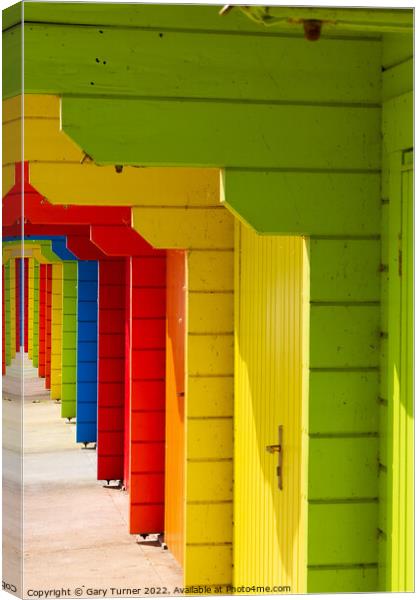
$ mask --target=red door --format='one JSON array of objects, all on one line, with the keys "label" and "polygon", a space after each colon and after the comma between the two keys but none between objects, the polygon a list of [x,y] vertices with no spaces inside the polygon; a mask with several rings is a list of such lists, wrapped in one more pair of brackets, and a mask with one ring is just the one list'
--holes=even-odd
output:
[{"label": "red door", "polygon": [[46,345],[46,315],[47,293],[47,264],[40,264],[39,273],[40,273],[39,282],[39,347],[38,370],[39,377],[45,377]]},{"label": "red door", "polygon": [[25,257],[24,262],[24,350],[27,354],[28,350],[28,282],[29,278],[28,274],[29,268],[29,259]]},{"label": "red door", "polygon": [[126,274],[125,265],[126,259],[115,259],[99,261],[99,312],[98,369],[98,391],[97,474],[98,480],[122,480],[124,469],[124,409],[125,387],[125,332],[126,322],[125,299],[125,280]]},{"label": "red door", "polygon": [[[45,323],[45,376],[46,380],[45,384],[48,390],[51,386],[51,333],[52,311],[52,265],[46,265],[46,300]],[[27,331],[25,327],[25,336]]]},{"label": "red door", "polygon": [[[20,341],[21,333],[21,318],[20,309],[21,281],[21,259],[16,259],[15,262],[15,315],[16,323],[15,321],[16,335],[16,352],[20,352],[21,340]],[[13,327],[13,324],[10,325]]]},{"label": "red door", "polygon": [[165,462],[164,457],[165,435],[165,325],[166,303],[166,257],[163,252],[150,249],[143,256],[132,257],[132,362],[131,429],[130,500],[130,533],[161,533],[164,529],[164,480]]}]

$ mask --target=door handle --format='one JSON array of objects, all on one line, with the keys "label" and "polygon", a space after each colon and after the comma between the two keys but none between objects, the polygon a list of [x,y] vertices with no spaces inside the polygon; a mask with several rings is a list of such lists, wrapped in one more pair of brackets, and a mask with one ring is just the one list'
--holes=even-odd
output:
[{"label": "door handle", "polygon": [[266,451],[271,454],[278,453],[278,464],[276,469],[276,473],[278,480],[278,486],[281,491],[283,488],[283,427],[281,424],[278,429],[278,436],[279,442],[278,444],[270,445],[266,446]]}]

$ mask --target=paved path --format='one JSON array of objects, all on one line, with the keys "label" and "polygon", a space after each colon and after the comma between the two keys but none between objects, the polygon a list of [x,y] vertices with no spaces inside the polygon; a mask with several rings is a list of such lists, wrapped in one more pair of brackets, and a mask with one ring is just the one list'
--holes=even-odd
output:
[{"label": "paved path", "polygon": [[[120,490],[106,488],[96,480],[96,451],[84,450],[75,443],[75,426],[60,418],[60,405],[51,401],[26,356],[23,362],[25,375],[24,432],[24,520],[25,524],[24,547],[25,574],[24,589],[87,588],[108,588],[107,598],[111,596],[110,588],[137,588],[166,586],[169,590],[182,585],[181,569],[168,551],[150,543],[136,544],[136,537],[128,535],[128,495]],[[20,355],[19,354],[3,379],[6,447],[5,456],[5,506],[15,505],[14,521],[5,528],[16,551],[19,545],[16,523],[19,515],[16,495],[18,479],[12,471],[20,463],[17,454],[20,439],[18,427],[21,404],[17,396],[19,388],[18,384]]]}]

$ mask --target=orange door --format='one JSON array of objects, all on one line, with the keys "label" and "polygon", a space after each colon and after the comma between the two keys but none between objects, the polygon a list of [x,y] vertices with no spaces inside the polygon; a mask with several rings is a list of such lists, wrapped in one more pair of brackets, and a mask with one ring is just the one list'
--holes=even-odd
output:
[{"label": "orange door", "polygon": [[184,363],[186,327],[186,253],[182,251],[168,251],[167,256],[167,330],[166,353],[166,440],[165,521],[165,542],[182,567],[184,560],[184,535],[185,487],[185,402],[186,384]]}]

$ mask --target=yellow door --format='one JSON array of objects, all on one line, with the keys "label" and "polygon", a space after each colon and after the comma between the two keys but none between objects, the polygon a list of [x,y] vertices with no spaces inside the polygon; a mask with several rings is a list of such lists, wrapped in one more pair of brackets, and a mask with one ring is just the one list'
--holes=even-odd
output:
[{"label": "yellow door", "polygon": [[234,587],[246,586],[240,592],[274,593],[283,592],[301,593],[306,591],[307,485],[307,413],[309,278],[306,240],[300,237],[260,236],[246,226],[237,223],[236,231],[235,318],[235,354],[234,549]]}]

